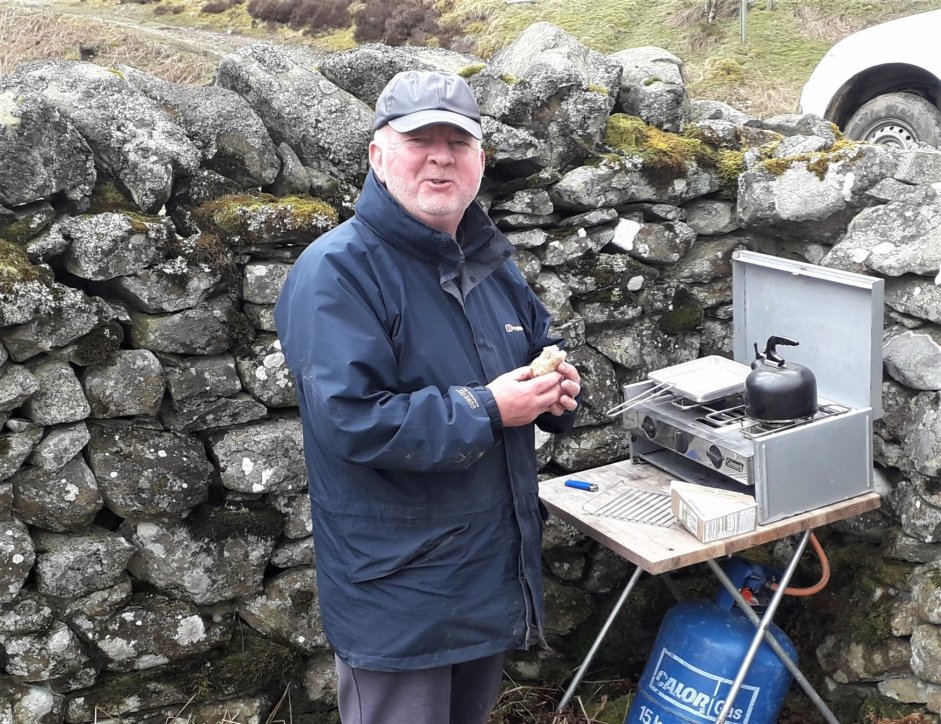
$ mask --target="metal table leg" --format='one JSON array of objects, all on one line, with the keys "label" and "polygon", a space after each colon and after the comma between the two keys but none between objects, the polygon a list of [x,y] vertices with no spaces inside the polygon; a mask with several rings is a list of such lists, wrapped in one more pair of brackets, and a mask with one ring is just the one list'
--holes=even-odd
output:
[{"label": "metal table leg", "polygon": [[591,662],[611,626],[643,572],[641,568],[637,566],[606,621],[576,672],[574,677],[557,707],[556,711],[560,711],[565,708],[586,673]]},{"label": "metal table leg", "polygon": [[[781,660],[805,693],[815,705],[829,724],[841,724],[800,670],[797,665],[787,654],[782,647],[769,631],[765,631],[764,639]],[[729,578],[725,572],[713,559],[707,562],[724,587],[729,591],[744,614],[756,627],[760,625],[761,620]]]},{"label": "metal table leg", "polygon": [[[767,639],[772,644],[777,644],[768,631],[770,625],[803,553],[812,531],[808,530],[803,533],[799,543],[764,614],[757,622],[757,630],[723,706],[716,720],[716,724],[724,723],[740,690],[748,671],[763,640]],[[715,561],[711,560],[708,563],[721,582],[739,602],[741,595]],[[812,699],[830,723],[840,724],[815,692]],[[792,674],[797,668],[789,658],[772,646]],[[795,677],[805,689],[814,690],[799,671]],[[739,605],[745,609],[750,609],[742,599]],[[749,611],[753,617],[758,618],[754,611]],[[793,669],[788,664],[794,665]]]}]

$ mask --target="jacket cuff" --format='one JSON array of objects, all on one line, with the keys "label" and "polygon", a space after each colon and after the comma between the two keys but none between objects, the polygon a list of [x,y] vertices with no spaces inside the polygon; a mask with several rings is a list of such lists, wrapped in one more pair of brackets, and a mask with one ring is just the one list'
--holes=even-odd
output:
[{"label": "jacket cuff", "polygon": [[476,395],[480,398],[489,417],[491,422],[492,430],[497,431],[503,429],[503,423],[501,415],[495,399],[490,389],[483,387],[479,387],[474,390]]}]

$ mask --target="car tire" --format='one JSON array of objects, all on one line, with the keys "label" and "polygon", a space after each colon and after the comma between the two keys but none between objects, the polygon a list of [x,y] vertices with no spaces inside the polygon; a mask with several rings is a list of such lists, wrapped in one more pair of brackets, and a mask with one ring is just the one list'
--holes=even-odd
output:
[{"label": "car tire", "polygon": [[845,135],[853,139],[905,149],[911,148],[920,143],[941,148],[941,111],[930,102],[919,96],[909,93],[891,93],[875,97],[861,106],[853,115],[847,123],[844,130]]}]

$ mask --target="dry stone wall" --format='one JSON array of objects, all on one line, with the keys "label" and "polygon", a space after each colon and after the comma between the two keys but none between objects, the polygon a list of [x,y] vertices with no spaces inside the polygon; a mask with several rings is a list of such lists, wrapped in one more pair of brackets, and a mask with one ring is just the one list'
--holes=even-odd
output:
[{"label": "dry stone wall", "polygon": [[[163,722],[185,710],[187,721],[264,721],[290,694],[295,721],[335,721],[332,657],[320,626],[300,422],[271,311],[296,254],[350,214],[364,173],[373,102],[390,75],[405,68],[439,68],[464,73],[481,103],[488,163],[481,199],[515,245],[519,265],[552,313],[584,380],[585,398],[573,433],[537,440],[543,474],[573,471],[626,458],[628,440],[604,412],[618,402],[619,384],[643,379],[650,370],[731,348],[730,256],[736,249],[752,249],[886,278],[885,413],[874,435],[882,510],[835,528],[851,559],[872,561],[832,583],[848,621],[864,610],[868,629],[833,625],[809,646],[833,698],[857,703],[869,693],[941,711],[941,546],[941,399],[940,154],[849,144],[818,118],[788,115],[759,121],[717,102],[691,101],[683,86],[680,60],[658,48],[639,48],[602,57],[549,24],[538,23],[488,62],[441,50],[369,46],[331,55],[268,45],[248,46],[222,59],[213,86],[183,88],[128,67],[104,68],[84,62],[39,61],[0,78],[0,723]],[[598,630],[591,597],[603,611],[626,578],[627,564],[556,520],[546,532],[547,600],[553,654],[516,656],[514,676],[558,686],[577,661],[578,639]]]}]

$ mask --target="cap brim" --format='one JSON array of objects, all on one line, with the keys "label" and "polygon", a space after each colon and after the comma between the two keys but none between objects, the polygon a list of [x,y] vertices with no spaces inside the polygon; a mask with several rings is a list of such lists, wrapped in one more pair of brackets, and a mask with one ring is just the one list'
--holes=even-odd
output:
[{"label": "cap brim", "polygon": [[482,131],[480,123],[470,118],[454,112],[439,110],[424,110],[393,119],[387,122],[396,132],[406,133],[428,125],[444,123],[458,127],[470,134],[478,140],[482,140]]}]

